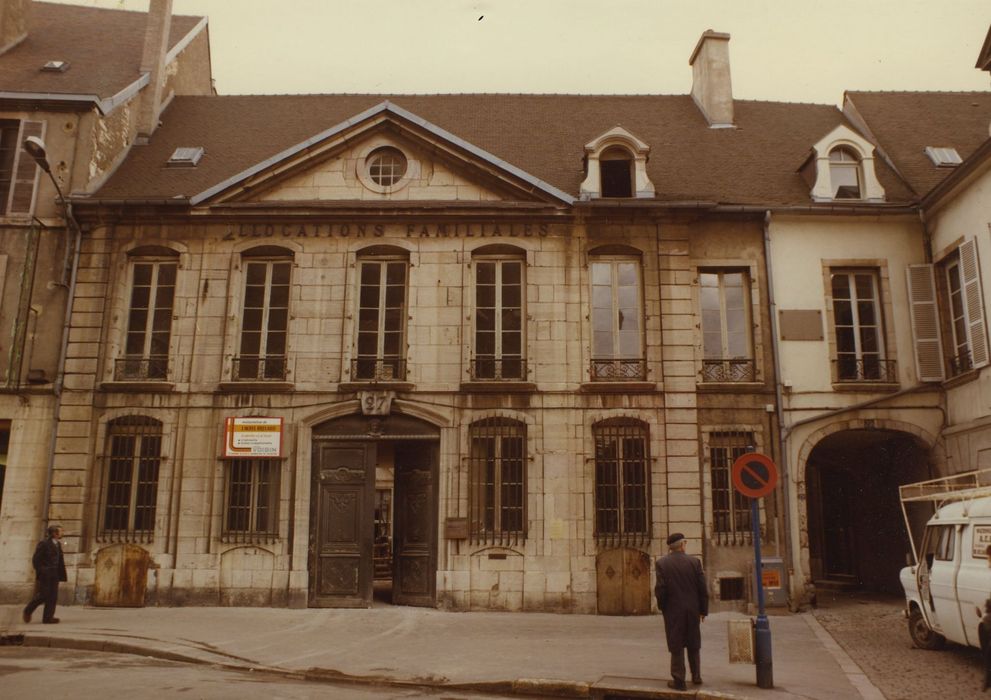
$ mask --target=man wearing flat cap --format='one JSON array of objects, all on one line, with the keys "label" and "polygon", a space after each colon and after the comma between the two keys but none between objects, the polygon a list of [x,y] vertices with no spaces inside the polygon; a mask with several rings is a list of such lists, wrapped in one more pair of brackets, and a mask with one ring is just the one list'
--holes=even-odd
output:
[{"label": "man wearing flat cap", "polygon": [[656,580],[655,593],[658,606],[663,615],[666,639],[671,658],[670,666],[672,679],[667,686],[677,690],[686,690],[685,650],[688,650],[688,659],[693,684],[701,686],[700,659],[701,637],[700,624],[708,614],[708,593],[701,562],[695,557],[689,557],[685,552],[687,541],[682,533],[672,533],[666,540],[670,553],[658,559],[655,565]]}]

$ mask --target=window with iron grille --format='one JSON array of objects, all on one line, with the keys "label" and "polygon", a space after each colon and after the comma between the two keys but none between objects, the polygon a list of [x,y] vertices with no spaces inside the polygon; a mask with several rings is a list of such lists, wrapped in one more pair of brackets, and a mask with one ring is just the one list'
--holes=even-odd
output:
[{"label": "window with iron grille", "polygon": [[591,379],[601,381],[641,380],[646,378],[646,369],[643,345],[641,267],[639,259],[620,257],[598,257],[590,263],[591,298],[592,361]]},{"label": "window with iron grille", "polygon": [[226,462],[226,481],[223,538],[227,542],[274,542],[278,536],[277,507],[280,488],[280,461],[267,459],[235,459]]},{"label": "window with iron grille", "polygon": [[525,366],[523,356],[523,318],[524,262],[519,259],[501,259],[484,258],[474,260],[475,272],[475,338],[472,380],[525,380]]},{"label": "window with iron grille", "polygon": [[647,426],[639,421],[621,419],[604,421],[593,425],[595,452],[595,537],[600,543],[608,545],[642,545],[649,541],[650,531],[649,502],[649,450]]},{"label": "window with iron grille", "polygon": [[699,272],[699,291],[703,345],[703,381],[714,382],[755,382],[750,314],[750,289],[748,272],[741,270],[704,270]]},{"label": "window with iron grille", "polygon": [[408,261],[398,259],[365,259],[359,261],[359,292],[356,352],[353,377],[358,380],[380,380],[405,379],[405,348],[407,276]]},{"label": "window with iron grille", "polygon": [[162,423],[150,418],[137,416],[117,419],[108,425],[105,481],[100,538],[105,541],[150,542],[154,533],[158,483],[161,460]]},{"label": "window with iron grille", "polygon": [[291,268],[293,263],[288,260],[248,260],[245,265],[245,282],[239,355],[236,359],[235,380],[268,380],[283,381],[286,377],[286,360]]},{"label": "window with iron grille", "polygon": [[517,544],[526,537],[526,431],[524,423],[494,417],[471,424],[469,430],[469,515],[470,537],[473,542],[500,544]]},{"label": "window with iron grille", "polygon": [[877,270],[861,268],[847,270],[831,269],[831,286],[836,344],[836,381],[872,381],[893,380],[897,377],[889,377],[889,363],[885,359],[884,335],[880,303],[880,288]]},{"label": "window with iron grille", "polygon": [[748,432],[715,432],[708,435],[708,452],[710,475],[713,524],[713,536],[719,544],[749,544],[752,540],[751,512],[749,500],[733,487],[731,479],[732,465],[738,457],[754,449],[754,435]]},{"label": "window with iron grille", "polygon": [[152,260],[142,259],[132,262],[132,281],[125,340],[124,357],[117,362],[115,378],[119,380],[164,380],[167,376],[175,288],[178,263],[173,260]]}]

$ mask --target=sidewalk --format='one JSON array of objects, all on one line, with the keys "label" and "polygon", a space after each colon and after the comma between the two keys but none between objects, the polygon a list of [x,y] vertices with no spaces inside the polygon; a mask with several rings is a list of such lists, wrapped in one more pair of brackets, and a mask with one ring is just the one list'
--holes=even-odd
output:
[{"label": "sidewalk", "polygon": [[754,666],[728,664],[727,620],[740,615],[728,613],[713,614],[703,625],[702,673],[706,684],[682,694],[666,688],[669,657],[664,647],[661,617],[618,617],[532,613],[456,613],[420,608],[381,606],[360,610],[184,607],[130,609],[59,606],[60,625],[41,625],[39,611],[30,625],[21,623],[19,606],[0,606],[0,634],[12,640],[23,633],[25,645],[97,649],[305,677],[524,693],[545,697],[748,698],[762,699],[873,700],[883,698],[811,615],[771,616],[775,689],[757,689]]}]

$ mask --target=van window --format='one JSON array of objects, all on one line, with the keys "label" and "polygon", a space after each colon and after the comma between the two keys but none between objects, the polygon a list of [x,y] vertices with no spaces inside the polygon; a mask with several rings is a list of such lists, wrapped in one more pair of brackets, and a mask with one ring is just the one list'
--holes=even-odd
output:
[{"label": "van window", "polygon": [[940,526],[940,530],[938,542],[935,553],[935,559],[943,561],[950,561],[953,559],[955,538],[955,527],[951,525]]}]

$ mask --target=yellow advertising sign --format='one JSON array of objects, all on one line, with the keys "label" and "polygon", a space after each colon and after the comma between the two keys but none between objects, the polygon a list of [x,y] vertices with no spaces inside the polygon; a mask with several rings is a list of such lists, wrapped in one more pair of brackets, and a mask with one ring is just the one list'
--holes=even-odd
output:
[{"label": "yellow advertising sign", "polygon": [[762,584],[765,589],[770,589],[781,588],[781,572],[777,569],[762,569]]},{"label": "yellow advertising sign", "polygon": [[282,458],[283,419],[270,417],[228,417],[225,422],[224,458]]}]

